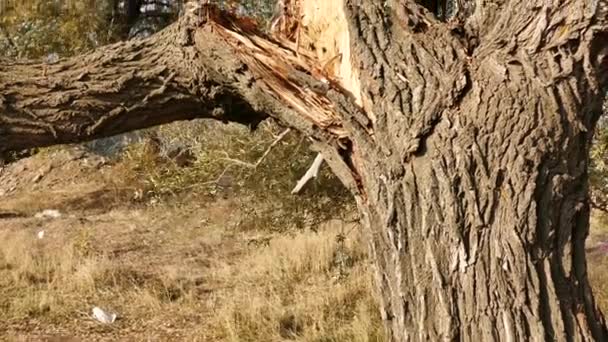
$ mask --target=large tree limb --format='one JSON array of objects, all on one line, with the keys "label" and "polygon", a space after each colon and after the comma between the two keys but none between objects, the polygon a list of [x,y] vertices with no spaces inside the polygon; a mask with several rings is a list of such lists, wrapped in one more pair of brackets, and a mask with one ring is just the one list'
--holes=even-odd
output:
[{"label": "large tree limb", "polygon": [[[318,142],[323,142],[337,151],[343,149],[346,135],[341,116],[349,104],[356,102],[337,82],[330,80],[314,58],[298,55],[289,47],[265,37],[251,22],[220,11],[211,5],[197,5],[188,9],[187,14],[177,23],[148,39],[116,44],[99,49],[89,54],[51,64],[23,62],[0,65],[0,152],[89,140],[173,121],[200,118],[211,118],[254,125],[270,114],[286,126],[293,127]],[[340,106],[332,105],[334,100],[339,100]]]},{"label": "large tree limb", "polygon": [[[93,139],[177,120],[200,118],[213,118],[256,125],[268,113],[306,133],[311,134],[315,124],[327,129],[337,137],[344,133],[329,107],[331,102],[321,93],[335,92],[334,96],[343,97],[321,80],[310,73],[312,61],[304,62],[298,59],[293,51],[267,39],[246,21],[239,22],[235,17],[209,6],[200,7],[194,19],[186,17],[162,32],[148,39],[116,44],[99,49],[89,54],[50,65],[29,62],[0,65],[0,151],[13,150]],[[292,109],[284,107],[285,102],[289,104]]]},{"label": "large tree limb", "polygon": [[218,50],[213,44],[221,45],[219,41],[209,41],[204,50],[196,51],[181,34],[184,29],[182,25],[176,25],[149,39],[126,42],[105,47],[88,54],[50,65],[38,63],[17,63],[0,66],[0,151],[17,150],[31,147],[88,140],[178,120],[208,117],[256,125],[265,116],[258,106],[245,100],[239,88],[238,80],[228,74],[235,70],[225,70],[213,52]]}]

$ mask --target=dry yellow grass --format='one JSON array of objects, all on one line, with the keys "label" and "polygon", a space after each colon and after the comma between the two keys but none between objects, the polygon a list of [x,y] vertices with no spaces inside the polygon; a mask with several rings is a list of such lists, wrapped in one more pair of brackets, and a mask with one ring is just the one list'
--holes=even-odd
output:
[{"label": "dry yellow grass", "polygon": [[588,273],[597,304],[605,315],[608,314],[608,247],[608,224],[608,218],[605,213],[598,212],[594,212],[591,217],[591,233],[587,241],[588,251],[587,255],[588,259]]},{"label": "dry yellow grass", "polygon": [[[250,231],[242,232],[224,225],[225,213],[234,214],[231,202],[222,202],[206,208],[154,208],[126,211],[121,210],[87,217],[63,218],[49,221],[27,218],[5,220],[0,232],[0,290],[2,294],[0,305],[0,336],[39,338],[43,336],[61,336],[79,340],[236,341],[382,341],[379,319],[370,290],[370,279],[364,247],[358,239],[358,230],[337,221],[323,225],[318,232],[304,231],[289,235]],[[120,318],[113,325],[101,325],[90,318],[90,311],[94,304],[117,312]],[[41,222],[45,227],[45,238],[37,239],[36,234]],[[345,240],[335,238],[347,233]]]},{"label": "dry yellow grass", "polygon": [[219,338],[231,341],[276,341],[290,339],[305,341],[382,341],[382,332],[375,303],[371,295],[369,271],[365,262],[366,256],[356,230],[345,240],[335,239],[341,235],[340,223],[333,223],[316,233],[304,232],[289,236],[280,236],[270,242],[268,246],[254,249],[241,264],[224,268],[220,276],[236,286],[224,295],[233,299],[219,310],[217,320],[214,324],[222,334]]},{"label": "dry yellow grass", "polygon": [[[4,220],[0,233],[0,332],[1,340],[35,340],[42,336],[60,336],[77,340],[113,340],[256,341],[383,341],[383,335],[371,289],[367,256],[357,228],[339,221],[327,222],[317,232],[305,231],[288,234],[271,234],[261,231],[241,231],[224,220],[227,214],[238,215],[229,200],[201,208],[154,208],[115,211],[86,217],[65,218],[49,221],[26,218]],[[608,310],[608,265],[605,254],[591,254],[589,271],[599,305]],[[114,310],[119,314],[119,321],[107,327],[89,318],[93,304]],[[603,240],[605,231],[599,221],[594,223],[592,243]],[[41,226],[45,226],[46,236],[39,240],[35,234]]]}]

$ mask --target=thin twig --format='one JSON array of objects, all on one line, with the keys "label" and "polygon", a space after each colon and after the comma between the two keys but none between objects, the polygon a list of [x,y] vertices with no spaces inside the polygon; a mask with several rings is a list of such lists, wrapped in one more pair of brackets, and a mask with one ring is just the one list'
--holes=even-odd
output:
[{"label": "thin twig", "polygon": [[205,182],[196,184],[197,186],[215,184],[219,183],[222,178],[227,172],[231,168],[237,165],[253,169],[255,170],[263,161],[271,151],[291,130],[289,127],[276,137],[276,138],[269,146],[264,153],[255,163],[251,163],[236,159],[228,157],[228,155],[224,150],[223,153],[227,156],[218,159],[231,162],[231,164],[227,165],[224,169],[215,180]]},{"label": "thin twig", "polygon": [[246,167],[250,168],[255,169],[261,164],[275,146],[289,133],[291,129],[287,128],[280,134],[277,137],[269,146],[264,153],[255,163],[251,163],[232,158],[228,157],[220,158],[220,160],[224,160]]},{"label": "thin twig", "polygon": [[292,129],[288,128],[287,128],[272,142],[264,153],[258,160],[255,165],[256,169],[270,152],[272,148],[278,144],[290,131]]},{"label": "thin twig", "polygon": [[240,165],[244,167],[250,168],[254,168],[256,167],[255,164],[254,164],[236,159],[227,157],[221,157],[223,158],[218,158],[221,160],[231,162],[231,163]]}]

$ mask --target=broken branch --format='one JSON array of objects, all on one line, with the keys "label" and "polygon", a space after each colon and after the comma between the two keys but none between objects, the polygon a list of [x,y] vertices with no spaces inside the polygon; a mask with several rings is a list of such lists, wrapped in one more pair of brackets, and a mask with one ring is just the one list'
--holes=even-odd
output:
[{"label": "broken branch", "polygon": [[291,193],[294,194],[298,194],[308,182],[312,179],[317,177],[321,166],[324,160],[324,159],[321,153],[318,153],[313,162],[307,171],[304,175],[298,182],[294,188]]}]

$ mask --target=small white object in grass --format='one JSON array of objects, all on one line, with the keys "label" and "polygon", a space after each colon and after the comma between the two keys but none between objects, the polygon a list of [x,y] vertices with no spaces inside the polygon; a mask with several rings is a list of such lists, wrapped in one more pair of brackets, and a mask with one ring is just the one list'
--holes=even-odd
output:
[{"label": "small white object in grass", "polygon": [[45,231],[43,230],[42,230],[38,232],[37,235],[38,239],[43,239],[44,235],[45,235]]},{"label": "small white object in grass", "polygon": [[290,194],[295,194],[299,193],[308,182],[313,178],[317,177],[321,166],[324,160],[324,159],[321,153],[318,153],[312,164],[302,178],[298,182]]},{"label": "small white object in grass", "polygon": [[53,209],[47,209],[35,214],[35,218],[57,218],[61,217],[61,213],[57,210]]},{"label": "small white object in grass", "polygon": [[47,55],[44,59],[46,63],[51,64],[52,64],[56,63],[59,59],[60,58],[58,54],[54,52],[53,53],[47,54]]},{"label": "small white object in grass", "polygon": [[98,307],[94,307],[92,310],[93,314],[93,317],[100,322],[105,324],[109,324],[113,323],[116,319],[117,315],[115,313],[111,313],[111,314],[105,311]]}]

